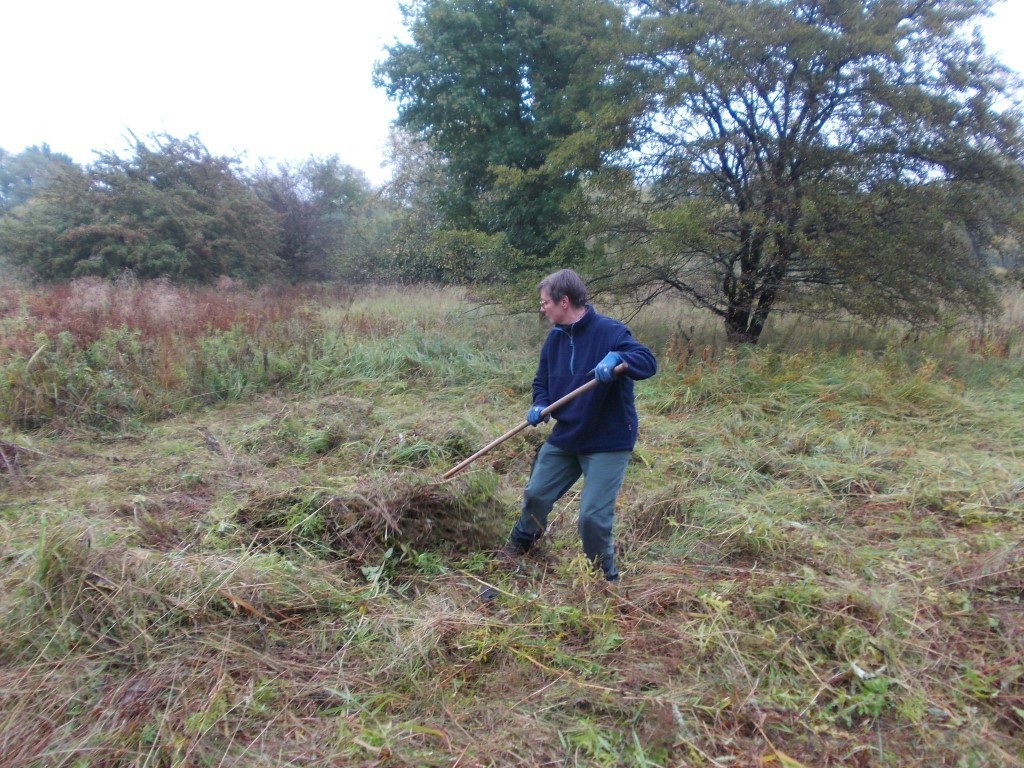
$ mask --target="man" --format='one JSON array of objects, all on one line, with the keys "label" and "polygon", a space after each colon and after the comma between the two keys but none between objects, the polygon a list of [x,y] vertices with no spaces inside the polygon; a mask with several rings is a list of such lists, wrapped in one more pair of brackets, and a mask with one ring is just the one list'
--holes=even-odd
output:
[{"label": "man", "polygon": [[[542,347],[533,386],[533,403],[525,419],[534,426],[548,419],[541,415],[544,408],[594,377],[601,383],[553,412],[556,422],[546,442],[538,450],[523,498],[520,518],[513,528],[503,552],[514,555],[525,554],[544,533],[551,508],[583,475],[584,479],[579,508],[579,532],[585,556],[611,582],[619,577],[614,558],[613,528],[615,503],[637,436],[638,421],[634,403],[633,382],[654,376],[658,365],[651,351],[634,339],[626,324],[597,313],[587,302],[587,288],[578,273],[565,268],[546,277],[539,284],[540,310],[553,326]],[[614,370],[621,362],[628,366],[621,375]]]}]

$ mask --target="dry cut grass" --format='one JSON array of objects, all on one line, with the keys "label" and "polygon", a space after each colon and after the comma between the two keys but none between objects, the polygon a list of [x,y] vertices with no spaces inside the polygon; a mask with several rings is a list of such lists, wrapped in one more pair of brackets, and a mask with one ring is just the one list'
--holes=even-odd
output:
[{"label": "dry cut grass", "polygon": [[440,473],[522,418],[539,330],[529,319],[490,322],[449,304],[431,314],[426,302],[382,292],[365,303],[309,310],[351,322],[345,354],[309,369],[300,388],[278,386],[125,430],[5,430],[0,443],[0,764],[7,766],[936,766],[1021,765],[1024,718],[1024,462],[1024,399],[1019,358],[964,351],[942,358],[884,345],[858,353],[769,349],[689,355],[669,343],[675,328],[642,319],[636,327],[662,358],[659,377],[637,386],[643,433],[620,499],[617,530],[623,581],[612,587],[595,578],[578,554],[575,490],[556,509],[540,552],[508,563],[492,555],[516,515],[518,495],[544,428],[522,432],[447,484]]}]

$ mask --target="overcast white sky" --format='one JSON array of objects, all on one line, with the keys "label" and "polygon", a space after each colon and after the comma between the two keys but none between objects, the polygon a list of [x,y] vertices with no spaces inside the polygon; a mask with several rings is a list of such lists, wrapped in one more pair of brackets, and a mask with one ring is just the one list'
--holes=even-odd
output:
[{"label": "overcast white sky", "polygon": [[[83,164],[93,161],[97,150],[127,153],[129,131],[142,138],[157,132],[181,138],[196,133],[213,154],[240,156],[247,160],[299,161],[311,156],[337,155],[343,163],[362,169],[374,184],[387,180],[382,154],[395,108],[372,83],[372,64],[383,57],[383,48],[404,34],[397,0],[293,0],[269,4],[235,0],[175,0],[163,4],[147,0],[12,0],[0,13],[6,67],[0,95],[0,147],[13,153],[43,143]],[[1019,41],[1024,25],[1024,0],[1006,0],[996,8],[996,17],[984,26],[989,47],[1018,72],[1024,72],[1024,50]]]}]

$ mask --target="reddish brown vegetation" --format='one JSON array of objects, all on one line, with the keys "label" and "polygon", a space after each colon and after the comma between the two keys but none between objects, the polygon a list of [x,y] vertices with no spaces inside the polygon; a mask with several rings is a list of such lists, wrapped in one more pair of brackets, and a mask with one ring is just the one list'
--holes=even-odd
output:
[{"label": "reddish brown vegetation", "polygon": [[61,332],[70,334],[77,348],[86,346],[110,329],[125,328],[138,331],[141,340],[172,348],[176,344],[187,343],[214,332],[240,328],[249,336],[259,337],[262,332],[286,321],[297,320],[307,323],[315,320],[309,306],[312,300],[329,298],[342,303],[350,299],[347,289],[281,285],[252,290],[226,279],[213,286],[181,287],[162,280],[136,284],[120,283],[114,284],[95,278],[84,278],[67,283],[35,289],[21,289],[8,286],[0,289],[0,349],[6,355],[31,355],[38,347],[39,333],[51,339]]}]

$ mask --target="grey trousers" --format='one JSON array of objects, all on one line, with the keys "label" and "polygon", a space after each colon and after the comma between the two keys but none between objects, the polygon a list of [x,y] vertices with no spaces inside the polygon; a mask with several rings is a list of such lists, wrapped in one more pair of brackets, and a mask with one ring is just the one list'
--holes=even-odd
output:
[{"label": "grey trousers", "polygon": [[584,479],[579,508],[579,533],[585,555],[595,566],[599,566],[607,579],[614,580],[619,575],[614,560],[613,524],[616,498],[631,456],[631,451],[588,454],[578,454],[544,443],[537,452],[529,480],[524,491],[520,517],[512,529],[509,540],[514,547],[525,553],[542,536],[547,526],[548,516],[554,505],[575,483],[582,475]]}]

